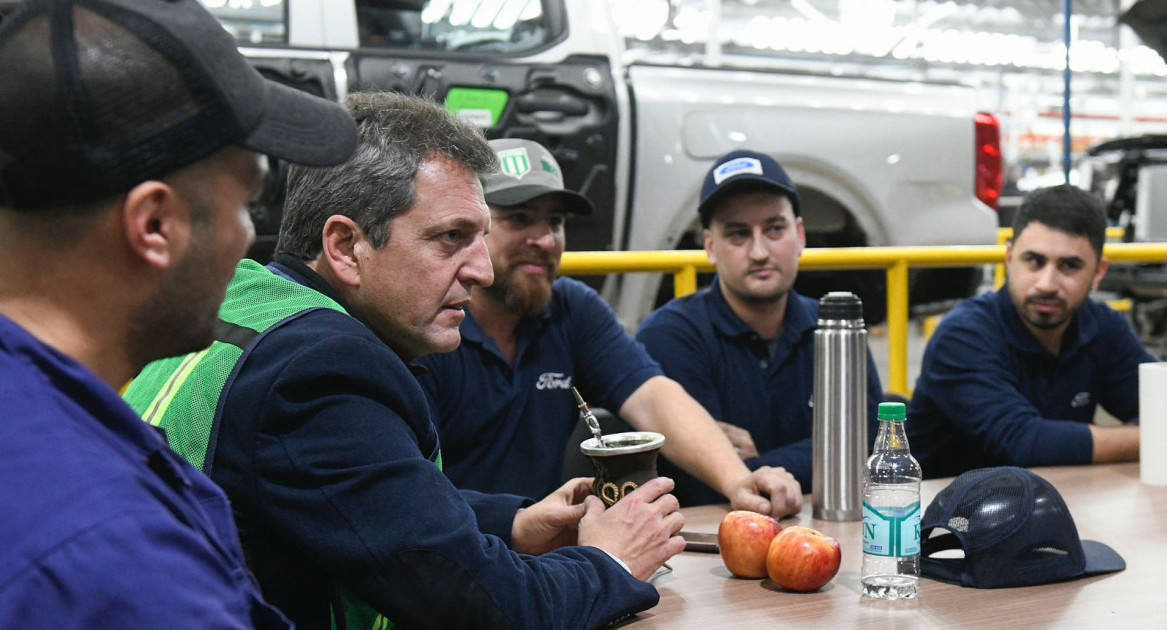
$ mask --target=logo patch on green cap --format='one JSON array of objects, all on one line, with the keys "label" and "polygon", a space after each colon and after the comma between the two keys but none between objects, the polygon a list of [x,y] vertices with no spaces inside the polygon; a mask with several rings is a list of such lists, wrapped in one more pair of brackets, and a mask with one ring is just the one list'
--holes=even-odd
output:
[{"label": "logo patch on green cap", "polygon": [[509,149],[500,151],[497,153],[501,167],[501,172],[517,179],[521,179],[524,175],[530,171],[531,165],[526,147],[519,148]]}]

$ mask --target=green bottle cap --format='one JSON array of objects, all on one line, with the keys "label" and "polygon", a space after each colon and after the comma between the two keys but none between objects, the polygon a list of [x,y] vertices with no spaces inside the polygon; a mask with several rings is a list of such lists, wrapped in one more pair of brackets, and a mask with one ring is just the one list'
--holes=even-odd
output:
[{"label": "green bottle cap", "polygon": [[882,421],[903,421],[906,417],[906,407],[904,403],[896,402],[885,402],[879,404],[878,411],[878,419]]}]

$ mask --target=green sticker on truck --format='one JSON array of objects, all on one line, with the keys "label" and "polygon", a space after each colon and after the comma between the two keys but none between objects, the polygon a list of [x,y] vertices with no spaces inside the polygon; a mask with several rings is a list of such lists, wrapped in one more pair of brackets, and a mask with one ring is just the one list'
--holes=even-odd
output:
[{"label": "green sticker on truck", "polygon": [[467,121],[483,129],[493,127],[497,125],[509,100],[509,92],[499,89],[456,87],[450,89],[446,97],[445,106],[448,111],[459,118]]}]

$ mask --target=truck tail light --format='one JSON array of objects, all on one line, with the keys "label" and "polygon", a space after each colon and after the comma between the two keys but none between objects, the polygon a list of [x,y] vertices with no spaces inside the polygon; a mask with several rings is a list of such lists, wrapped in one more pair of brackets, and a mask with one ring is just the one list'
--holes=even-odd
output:
[{"label": "truck tail light", "polygon": [[976,198],[995,210],[999,210],[999,200],[1003,187],[1004,174],[1000,144],[1000,134],[999,121],[994,115],[986,113],[978,113],[975,118],[975,142],[976,146],[975,183]]}]

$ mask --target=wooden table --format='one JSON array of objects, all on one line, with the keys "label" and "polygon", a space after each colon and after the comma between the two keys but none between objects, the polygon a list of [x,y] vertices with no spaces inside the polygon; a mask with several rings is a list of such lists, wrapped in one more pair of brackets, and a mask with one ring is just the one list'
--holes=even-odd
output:
[{"label": "wooden table", "polygon": [[[806,594],[785,592],[767,580],[742,580],[731,577],[717,554],[685,552],[669,561],[674,570],[653,579],[661,594],[660,604],[619,626],[631,630],[696,628],[746,630],[757,628],[892,628],[899,630],[942,628],[994,629],[999,628],[1082,628],[1091,630],[1167,628],[1167,488],[1140,484],[1138,464],[1034,469],[1057,488],[1069,506],[1082,539],[1101,541],[1116,550],[1128,563],[1125,571],[1056,584],[1008,589],[971,589],[921,578],[918,598],[893,603],[866,599],[860,595],[861,531],[859,522],[831,522],[812,519],[809,495],[800,515],[782,520],[783,525],[804,524],[836,537],[842,545],[843,562],[834,580],[818,592]],[[684,509],[687,531],[715,532],[727,508],[719,505]],[[922,503],[925,508],[950,480],[931,480],[922,485]]]}]

